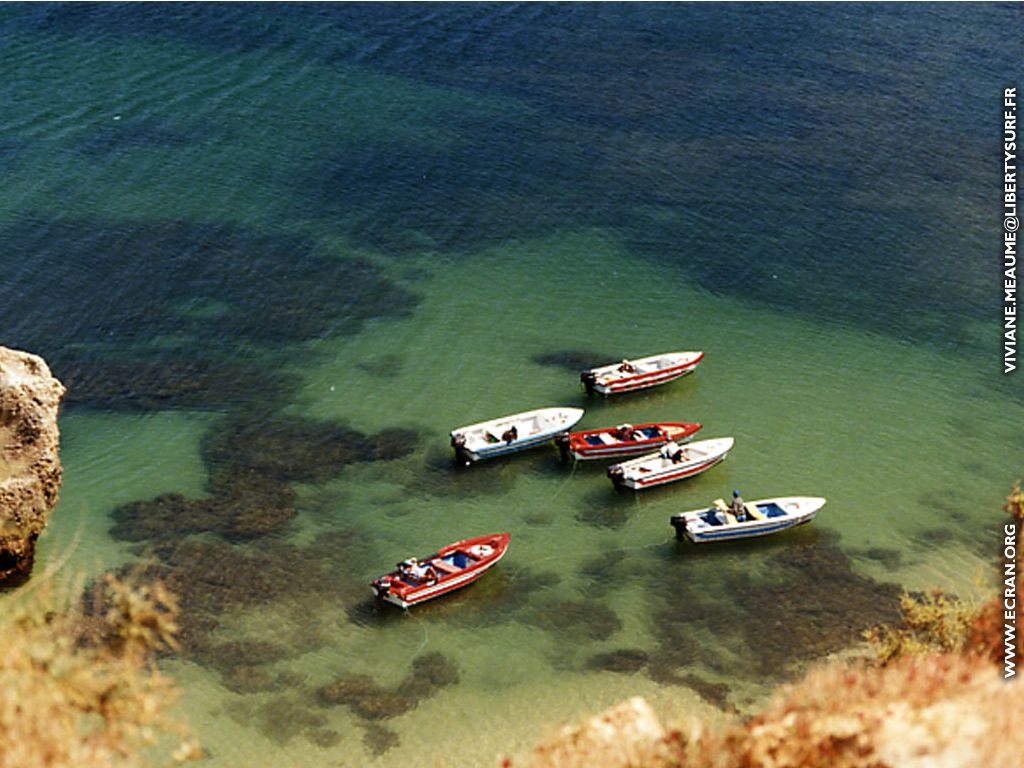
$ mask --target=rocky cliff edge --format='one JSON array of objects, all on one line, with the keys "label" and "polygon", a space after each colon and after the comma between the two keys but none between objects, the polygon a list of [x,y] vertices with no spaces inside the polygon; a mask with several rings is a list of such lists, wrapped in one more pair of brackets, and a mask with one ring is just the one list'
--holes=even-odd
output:
[{"label": "rocky cliff edge", "polygon": [[36,540],[46,525],[50,513],[57,501],[61,482],[62,470],[58,454],[59,436],[57,421],[58,410],[65,388],[52,374],[43,359],[33,354],[0,347],[0,582],[26,577],[31,570]]}]

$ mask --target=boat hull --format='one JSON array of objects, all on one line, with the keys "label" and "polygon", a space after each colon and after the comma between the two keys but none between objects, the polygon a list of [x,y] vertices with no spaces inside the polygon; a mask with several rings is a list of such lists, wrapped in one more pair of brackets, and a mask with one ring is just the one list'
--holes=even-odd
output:
[{"label": "boat hull", "polygon": [[733,446],[733,438],[722,438],[690,444],[693,456],[677,464],[661,458],[659,454],[654,454],[607,468],[608,475],[616,486],[637,490],[644,490],[696,476],[719,464],[727,457]]},{"label": "boat hull", "polygon": [[488,447],[473,449],[467,449],[466,454],[471,461],[476,462],[498,457],[538,447],[552,440],[560,434],[564,434],[566,430],[557,430],[513,441],[509,443],[498,444],[493,447]]},{"label": "boat hull", "polygon": [[665,384],[680,378],[693,372],[700,363],[696,362],[685,366],[681,366],[678,370],[670,370],[620,379],[604,384],[597,382],[593,388],[599,393],[606,396],[631,392]]},{"label": "boat hull", "polygon": [[641,440],[606,442],[615,440],[613,429],[573,432],[569,434],[569,450],[573,458],[579,461],[628,458],[636,457],[655,450],[670,440],[680,443],[688,442],[703,425],[685,423],[664,422],[633,425],[633,429],[642,434],[649,433],[656,428],[660,431],[660,435]]},{"label": "boat hull", "polygon": [[[826,500],[820,497],[782,497],[751,502],[746,506],[754,506],[762,513],[760,518],[733,522],[725,522],[723,515],[714,508],[680,513],[672,516],[670,522],[676,530],[677,538],[685,538],[696,544],[710,543],[760,537],[784,531],[811,522]],[[707,522],[712,519],[719,521],[713,525]]]}]

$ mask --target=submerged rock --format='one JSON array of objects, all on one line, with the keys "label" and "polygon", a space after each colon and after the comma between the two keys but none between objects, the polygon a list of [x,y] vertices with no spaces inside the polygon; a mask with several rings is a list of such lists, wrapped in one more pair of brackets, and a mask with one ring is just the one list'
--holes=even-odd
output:
[{"label": "submerged rock", "polygon": [[45,362],[36,355],[0,347],[0,582],[13,577],[27,577],[32,565],[36,540],[46,526],[50,512],[57,502],[62,476],[59,452],[58,410],[65,388],[51,373]]}]

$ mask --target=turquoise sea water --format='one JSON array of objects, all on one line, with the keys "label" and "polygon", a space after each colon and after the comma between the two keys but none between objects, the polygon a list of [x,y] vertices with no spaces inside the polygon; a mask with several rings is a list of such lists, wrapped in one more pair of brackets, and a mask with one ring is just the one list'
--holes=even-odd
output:
[{"label": "turquoise sea water", "polygon": [[[3,344],[42,353],[70,390],[61,422],[65,484],[35,568],[73,581],[141,561],[183,595],[184,654],[164,662],[185,688],[182,708],[217,765],[397,765],[416,759],[475,765],[528,748],[550,725],[643,693],[669,719],[754,707],[777,680],[856,641],[861,628],[891,616],[899,590],[940,586],[971,598],[992,575],[1002,498],[1021,470],[1024,388],[1000,372],[997,212],[1001,90],[1020,76],[1019,9],[1001,5],[131,5],[10,5],[0,8],[0,169],[0,326]],[[737,447],[723,464],[695,480],[640,495],[614,493],[600,466],[562,466],[552,448],[456,472],[449,462],[447,431],[486,418],[557,403],[587,407],[583,427],[658,419],[702,421],[706,437],[734,435]],[[374,609],[367,583],[401,559],[472,534],[510,530],[510,554],[472,589],[409,613]],[[700,550],[675,542],[667,518],[736,489],[746,496],[825,495],[830,501],[814,524],[775,539]],[[611,400],[584,398],[575,375],[580,364],[675,349],[705,349],[707,359],[693,376],[659,389]]]}]

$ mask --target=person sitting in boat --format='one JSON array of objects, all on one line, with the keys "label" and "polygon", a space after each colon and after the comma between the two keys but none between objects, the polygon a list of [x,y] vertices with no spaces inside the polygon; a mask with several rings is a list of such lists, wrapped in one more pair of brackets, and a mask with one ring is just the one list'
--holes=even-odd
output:
[{"label": "person sitting in boat", "polygon": [[636,366],[627,359],[623,358],[618,368],[618,372],[629,373],[636,373]]},{"label": "person sitting in boat", "polygon": [[673,441],[667,441],[661,448],[659,453],[662,458],[667,459],[675,463],[679,463],[688,457],[683,449],[678,444]]},{"label": "person sitting in boat", "polygon": [[616,439],[626,441],[634,439],[636,432],[635,428],[629,422],[616,427],[612,434]]},{"label": "person sitting in boat", "polygon": [[435,581],[438,579],[438,572],[429,564],[420,564],[416,558],[411,558],[402,562],[399,567],[400,574],[403,576],[426,582]]},{"label": "person sitting in boat", "polygon": [[738,521],[743,521],[746,516],[745,504],[740,494],[739,490],[734,490],[732,502],[730,506],[730,510],[736,517]]},{"label": "person sitting in boat", "polygon": [[502,440],[509,444],[516,440],[518,436],[518,428],[514,425],[507,430],[502,434]]}]

